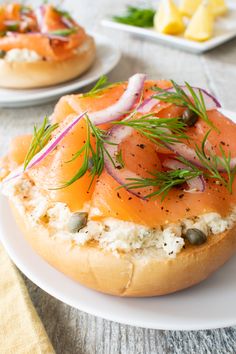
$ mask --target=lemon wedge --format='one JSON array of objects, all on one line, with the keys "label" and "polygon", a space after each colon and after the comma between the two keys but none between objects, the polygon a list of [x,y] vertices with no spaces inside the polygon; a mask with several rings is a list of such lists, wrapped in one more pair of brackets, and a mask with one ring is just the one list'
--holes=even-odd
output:
[{"label": "lemon wedge", "polygon": [[225,0],[210,0],[209,2],[214,16],[220,16],[226,14],[228,10]]},{"label": "lemon wedge", "polygon": [[195,12],[200,4],[202,0],[181,0],[180,3],[179,9],[181,13],[183,16],[192,17]]},{"label": "lemon wedge", "polygon": [[205,41],[211,38],[213,34],[214,18],[209,1],[203,1],[199,6],[197,10],[190,21],[188,26],[184,34],[185,38],[190,39],[196,41]]},{"label": "lemon wedge", "polygon": [[182,16],[178,9],[173,0],[162,0],[161,5],[160,3],[159,9],[154,18],[154,26],[156,30],[157,31],[164,34],[178,34],[184,31],[184,27],[185,28]]}]

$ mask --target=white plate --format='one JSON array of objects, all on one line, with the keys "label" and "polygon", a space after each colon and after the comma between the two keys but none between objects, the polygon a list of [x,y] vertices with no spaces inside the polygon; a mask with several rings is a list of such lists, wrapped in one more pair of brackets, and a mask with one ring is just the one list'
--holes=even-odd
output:
[{"label": "white plate", "polygon": [[91,33],[91,35],[95,38],[97,49],[97,55],[96,60],[92,67],[85,74],[74,80],[58,85],[46,88],[36,89],[20,90],[6,89],[0,88],[0,107],[23,107],[36,105],[52,101],[63,95],[81,88],[99,79],[99,77],[109,72],[118,64],[121,54],[116,45],[109,39],[99,34]]},{"label": "white plate", "polygon": [[[189,289],[171,295],[153,298],[132,298],[128,299],[104,295],[86,288],[73,281],[50,266],[34,252],[24,239],[16,225],[6,199],[0,196],[0,237],[2,242],[11,258],[23,273],[36,284],[51,295],[68,304],[78,309],[103,318],[130,325],[156,329],[175,330],[192,330],[209,329],[236,325],[236,308],[235,304],[236,292],[235,272],[236,268],[236,256],[233,258],[223,267],[207,280],[200,284]],[[224,112],[230,117],[236,122],[236,113],[228,112]]]},{"label": "white plate", "polygon": [[215,26],[215,30],[214,37],[207,41],[202,43],[193,41],[186,39],[182,36],[178,36],[168,35],[161,34],[152,29],[147,29],[118,23],[109,18],[103,20],[101,25],[115,29],[120,30],[143,37],[153,40],[160,43],[188,51],[194,53],[202,53],[210,50],[230,40],[236,36],[236,3],[232,1],[233,2],[229,2],[229,8],[230,10],[228,15],[224,17],[217,19]]}]

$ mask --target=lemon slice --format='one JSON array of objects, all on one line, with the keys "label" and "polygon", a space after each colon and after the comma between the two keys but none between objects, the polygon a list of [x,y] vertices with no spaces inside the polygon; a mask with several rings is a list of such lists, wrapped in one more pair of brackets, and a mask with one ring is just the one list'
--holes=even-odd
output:
[{"label": "lemon slice", "polygon": [[203,1],[200,5],[190,21],[188,26],[184,34],[185,38],[190,39],[196,41],[205,41],[211,38],[213,34],[214,18],[209,1]]},{"label": "lemon slice", "polygon": [[189,17],[192,17],[195,12],[200,4],[202,0],[181,0],[179,9],[182,15]]},{"label": "lemon slice", "polygon": [[173,1],[174,0],[162,0],[161,5],[160,3],[159,9],[154,18],[154,26],[156,30],[157,31],[164,34],[178,34],[184,31],[184,27],[185,28],[182,16],[177,7]]},{"label": "lemon slice", "polygon": [[214,16],[220,16],[226,14],[228,10],[225,0],[210,0],[209,2]]}]

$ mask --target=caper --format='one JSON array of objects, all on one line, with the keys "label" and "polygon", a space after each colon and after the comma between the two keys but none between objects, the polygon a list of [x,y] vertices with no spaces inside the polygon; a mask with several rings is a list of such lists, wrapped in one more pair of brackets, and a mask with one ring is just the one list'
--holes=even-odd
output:
[{"label": "caper", "polygon": [[0,58],[4,58],[6,54],[6,52],[2,50],[0,50]]},{"label": "caper", "polygon": [[77,232],[81,229],[86,226],[88,218],[88,213],[86,212],[76,212],[72,214],[69,220],[67,227],[68,227],[68,231],[72,233],[76,233]]},{"label": "caper", "polygon": [[198,229],[194,228],[191,228],[186,231],[186,237],[191,244],[194,245],[200,245],[206,242],[207,241],[207,237],[206,237],[205,233]]},{"label": "caper", "polygon": [[88,170],[91,171],[92,170],[94,166],[94,162],[92,158],[90,157],[88,161]]},{"label": "caper", "polygon": [[181,119],[181,121],[185,124],[190,127],[194,126],[198,119],[198,115],[193,111],[188,108],[183,112]]}]

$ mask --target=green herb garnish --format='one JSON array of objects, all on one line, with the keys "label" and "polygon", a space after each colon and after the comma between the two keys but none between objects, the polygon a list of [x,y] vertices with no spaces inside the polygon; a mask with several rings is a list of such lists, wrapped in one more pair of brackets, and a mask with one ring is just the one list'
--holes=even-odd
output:
[{"label": "green herb garnish", "polygon": [[144,197],[147,198],[157,197],[161,196],[161,201],[163,201],[171,189],[176,186],[179,186],[187,182],[187,181],[197,177],[204,173],[196,168],[193,170],[183,169],[179,169],[171,171],[161,172],[157,172],[150,175],[154,176],[150,178],[127,178],[127,184],[119,187],[120,188],[124,187],[130,190],[144,188],[153,187],[157,187],[158,189]]},{"label": "green herb garnish", "polygon": [[125,24],[140,27],[153,27],[154,22],[155,10],[150,8],[139,8],[131,6],[127,6],[127,13],[123,16],[114,16],[113,19],[114,21]]},{"label": "green herb garnish", "polygon": [[[65,188],[69,186],[85,175],[86,172],[89,171],[92,178],[91,179],[90,187],[93,181],[96,176],[100,176],[104,168],[104,162],[105,164],[104,158],[106,154],[112,162],[115,167],[116,163],[112,158],[107,150],[104,145],[107,144],[113,144],[106,140],[105,140],[107,136],[105,131],[95,126],[89,118],[87,114],[85,117],[86,122],[87,134],[86,140],[83,146],[73,157],[70,161],[66,161],[69,163],[75,160],[82,155],[83,157],[83,161],[81,166],[77,173],[68,181],[62,186],[57,189]],[[94,148],[91,139],[91,135],[95,140],[95,146]]]},{"label": "green herb garnish", "polygon": [[135,119],[112,122],[114,124],[128,126],[139,132],[139,133],[147,138],[156,144],[163,145],[166,143],[170,144],[173,143],[180,142],[180,139],[189,139],[189,136],[185,135],[186,125],[180,121],[178,117],[176,118],[158,118],[153,116],[153,113],[151,113]]},{"label": "green herb garnish", "polygon": [[160,87],[153,87],[153,91],[158,92],[153,97],[161,101],[174,104],[181,107],[186,107],[197,114],[200,117],[210,126],[216,130],[217,129],[213,124],[208,117],[206,108],[203,96],[200,88],[197,95],[194,90],[186,81],[185,84],[189,92],[190,96],[188,96],[182,88],[175,81],[171,80],[174,90],[173,92],[159,88]]},{"label": "green herb garnish", "polygon": [[[233,168],[231,168],[231,153],[226,154],[221,144],[219,146],[220,151],[222,156],[213,155],[212,153],[206,153],[206,142],[211,130],[209,130],[205,136],[200,147],[196,145],[196,153],[203,167],[206,171],[205,176],[209,178],[213,178],[226,187],[230,194],[232,194],[232,187],[234,179],[236,175],[236,166]],[[225,171],[226,176],[219,171],[220,170]]]},{"label": "green herb garnish", "polygon": [[46,116],[41,126],[38,129],[37,126],[34,126],[34,133],[29,149],[25,158],[24,165],[24,170],[25,170],[30,162],[37,153],[42,150],[43,147],[47,144],[51,137],[52,132],[59,127],[57,123],[52,125],[49,124],[48,119]]},{"label": "green herb garnish", "polygon": [[94,97],[98,95],[104,88],[108,86],[108,80],[107,76],[103,75],[102,75],[91,90],[83,95],[83,97]]},{"label": "green herb garnish", "polygon": [[70,20],[72,19],[72,18],[69,12],[67,11],[56,8],[54,8],[55,12],[57,13],[62,17],[64,17]]},{"label": "green herb garnish", "polygon": [[75,33],[77,33],[78,29],[74,27],[73,28],[63,29],[59,29],[54,31],[50,31],[49,34],[59,36],[65,36],[65,37]]}]

